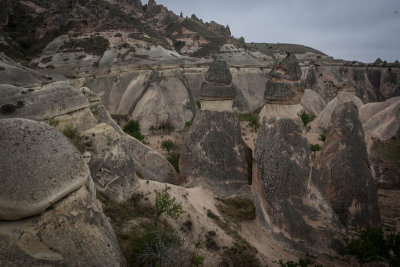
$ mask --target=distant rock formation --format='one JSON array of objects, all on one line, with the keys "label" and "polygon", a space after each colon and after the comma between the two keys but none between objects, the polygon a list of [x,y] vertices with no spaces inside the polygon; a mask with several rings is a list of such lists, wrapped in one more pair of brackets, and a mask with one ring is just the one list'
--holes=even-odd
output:
[{"label": "distant rock formation", "polygon": [[294,79],[299,79],[300,75],[296,57],[288,56],[272,71],[273,75],[287,78],[284,82],[268,83],[264,97],[266,103],[260,114],[262,120],[255,147],[255,158],[257,166],[257,177],[264,200],[262,200],[270,225],[274,231],[282,234],[289,239],[300,240],[308,247],[323,250],[336,249],[333,240],[339,228],[334,214],[317,180],[318,173],[311,163],[311,153],[307,139],[302,136],[304,128],[298,113],[301,109],[298,104],[302,93],[297,87],[290,83],[285,82]]},{"label": "distant rock formation", "polygon": [[330,201],[333,208],[338,215],[340,220],[343,224],[357,227],[374,226],[378,226],[380,222],[376,186],[371,174],[370,164],[368,158],[363,128],[359,119],[358,110],[355,104],[353,103],[354,93],[344,91],[338,93],[338,103],[332,114],[325,143],[322,150],[320,161],[321,182]]},{"label": "distant rock formation", "polygon": [[300,103],[306,112],[306,113],[311,115],[318,116],[326,106],[325,102],[319,94],[309,89],[306,89]]},{"label": "distant rock formation", "polygon": [[188,185],[201,184],[207,186],[218,195],[236,195],[241,193],[244,189],[246,185],[251,184],[252,170],[252,152],[242,139],[240,129],[240,124],[238,119],[232,108],[233,101],[236,95],[234,86],[231,84],[232,77],[226,62],[215,61],[206,74],[206,80],[203,85],[200,95],[202,109],[196,115],[188,133],[184,141],[179,166],[180,164],[181,174],[186,178]]},{"label": "distant rock formation", "polygon": [[0,193],[0,261],[2,266],[120,266],[125,266],[126,262],[123,256],[112,228],[97,201],[94,187],[89,170],[81,154],[58,130],[46,124],[25,119],[1,119],[0,124],[0,167],[2,171],[0,175],[1,186]]}]

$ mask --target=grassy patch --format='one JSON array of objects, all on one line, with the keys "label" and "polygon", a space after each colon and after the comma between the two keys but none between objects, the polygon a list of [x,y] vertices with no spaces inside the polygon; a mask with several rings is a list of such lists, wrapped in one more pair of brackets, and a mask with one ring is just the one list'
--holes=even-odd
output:
[{"label": "grassy patch", "polygon": [[259,115],[256,113],[251,114],[245,113],[238,113],[238,117],[240,121],[247,121],[249,122],[248,125],[256,130],[257,129],[260,127],[259,119]]},{"label": "grassy patch", "polygon": [[221,213],[225,215],[238,221],[253,220],[256,218],[255,207],[252,201],[248,199],[242,198],[229,198],[225,199],[217,199],[221,203],[217,204],[217,207]]}]

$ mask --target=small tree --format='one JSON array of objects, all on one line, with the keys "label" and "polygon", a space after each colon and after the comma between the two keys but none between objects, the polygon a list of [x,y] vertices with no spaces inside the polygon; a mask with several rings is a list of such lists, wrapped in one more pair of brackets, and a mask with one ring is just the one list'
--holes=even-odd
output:
[{"label": "small tree", "polygon": [[161,148],[167,151],[168,155],[169,155],[171,150],[175,149],[176,145],[175,144],[172,140],[164,140],[163,142],[162,140]]},{"label": "small tree", "polygon": [[164,189],[161,190],[161,192],[156,192],[155,207],[156,218],[155,221],[156,226],[158,226],[158,222],[161,215],[165,214],[170,217],[176,219],[180,216],[183,212],[182,204],[176,202],[176,198],[171,196],[169,193],[170,187],[166,185],[165,185]]},{"label": "small tree", "polygon": [[139,122],[138,122],[134,120],[131,120],[124,126],[123,131],[126,133],[130,135],[138,140],[143,143],[146,144],[146,142],[144,136],[141,134]]},{"label": "small tree", "polygon": [[314,154],[314,158],[315,156],[315,154],[316,152],[321,150],[321,148],[319,144],[311,144],[310,147],[311,150]]},{"label": "small tree", "polygon": [[315,119],[315,115],[310,115],[305,112],[304,111],[301,115],[301,119],[305,127],[307,128],[308,124]]}]

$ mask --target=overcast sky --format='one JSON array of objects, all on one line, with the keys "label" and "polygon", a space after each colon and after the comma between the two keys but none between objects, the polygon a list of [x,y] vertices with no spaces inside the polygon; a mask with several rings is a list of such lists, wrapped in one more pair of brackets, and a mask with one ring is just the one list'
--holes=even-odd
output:
[{"label": "overcast sky", "polygon": [[[179,15],[182,10],[184,16],[190,16],[194,13],[205,21],[213,20],[224,25],[229,25],[232,33],[236,37],[244,36],[246,42],[293,43],[310,46],[338,59],[357,60],[364,62],[374,62],[378,57],[389,62],[400,60],[400,0],[266,0],[156,0],[157,4],[162,4]],[[145,4],[148,0],[142,0]]]}]

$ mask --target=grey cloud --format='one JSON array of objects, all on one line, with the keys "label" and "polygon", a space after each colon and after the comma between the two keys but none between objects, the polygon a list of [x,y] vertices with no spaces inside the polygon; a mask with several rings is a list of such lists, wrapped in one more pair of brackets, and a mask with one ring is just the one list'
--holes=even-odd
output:
[{"label": "grey cloud", "polygon": [[337,0],[333,1],[317,0],[256,0],[250,1],[228,0],[198,0],[194,1],[176,0],[160,0],[156,2],[162,4],[178,14],[182,11],[185,17],[194,14],[206,21],[214,20],[221,24],[230,26],[233,35],[237,37],[244,36],[247,42],[267,42],[296,43],[310,46],[336,58],[342,58],[348,60],[357,60],[365,62],[372,62],[378,57],[389,62],[400,59],[400,0]]}]

